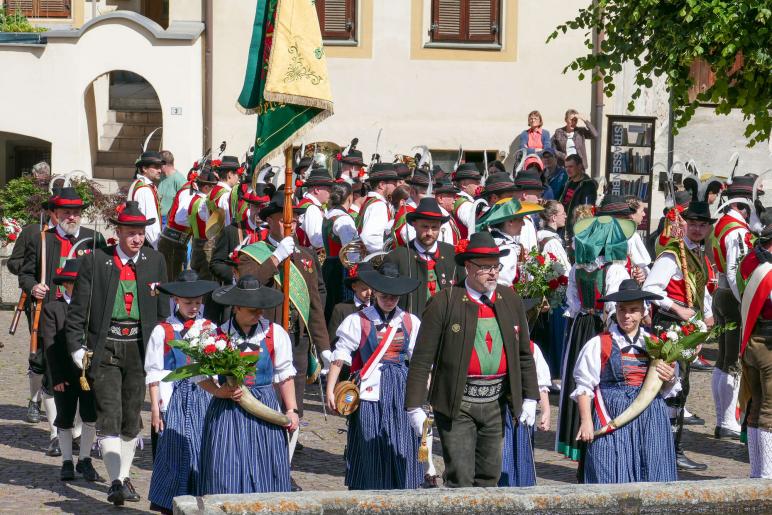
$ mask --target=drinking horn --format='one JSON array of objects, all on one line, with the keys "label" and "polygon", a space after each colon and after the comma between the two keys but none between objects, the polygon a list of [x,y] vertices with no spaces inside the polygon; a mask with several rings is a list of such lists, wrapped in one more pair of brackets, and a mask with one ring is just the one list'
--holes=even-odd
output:
[{"label": "drinking horn", "polygon": [[226,380],[229,386],[240,388],[242,392],[242,396],[238,404],[248,413],[262,420],[283,427],[287,427],[290,423],[289,417],[267,406],[254,397],[247,387],[238,383],[234,377],[228,376]]},{"label": "drinking horn", "polygon": [[642,414],[645,409],[652,403],[661,389],[663,382],[660,378],[656,369],[659,362],[664,362],[660,359],[655,359],[650,362],[645,379],[638,394],[629,407],[607,424],[594,432],[595,437],[601,436],[623,427]]}]

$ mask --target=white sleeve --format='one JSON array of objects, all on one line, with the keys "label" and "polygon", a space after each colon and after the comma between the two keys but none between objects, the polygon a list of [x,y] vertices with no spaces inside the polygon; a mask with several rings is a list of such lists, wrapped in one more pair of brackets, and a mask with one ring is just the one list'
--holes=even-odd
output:
[{"label": "white sleeve", "polygon": [[279,383],[296,375],[296,370],[293,365],[292,346],[290,339],[284,328],[277,324],[273,324],[274,352],[273,360],[274,372],[273,383]]},{"label": "white sleeve", "polygon": [[663,383],[660,393],[663,399],[671,398],[675,396],[682,391],[682,386],[680,378],[680,364],[676,360],[675,365],[675,374],[676,380],[672,383]]},{"label": "white sleeve", "polygon": [[412,328],[408,345],[407,353],[407,357],[409,360],[412,356],[420,327],[421,322],[419,318],[412,314],[406,313],[406,315],[410,317],[412,322]]},{"label": "white sleeve", "polygon": [[337,235],[340,240],[342,245],[346,245],[356,238],[358,235],[355,224],[350,216],[339,216],[333,223],[333,232]]},{"label": "white sleeve", "polygon": [[224,223],[226,227],[231,224],[230,201],[230,192],[222,194],[218,201],[218,207],[224,211],[225,215],[225,221]]},{"label": "white sleeve", "polygon": [[[610,265],[606,275],[604,296],[617,292],[622,281],[630,278],[626,268],[623,265],[615,264]],[[604,302],[604,312],[610,315],[615,311],[616,302]]]},{"label": "white sleeve", "polygon": [[584,394],[588,395],[590,399],[594,398],[594,391],[600,382],[601,362],[601,343],[600,336],[596,336],[587,342],[578,355],[574,369],[574,379],[576,384],[576,388],[569,396],[576,401],[578,397]]},{"label": "white sleeve", "polygon": [[409,223],[405,223],[399,232],[399,235],[405,243],[406,245],[416,237],[415,229]]},{"label": "white sleeve", "polygon": [[581,311],[581,302],[579,297],[575,275],[576,268],[572,266],[569,272],[567,291],[566,291],[568,311],[571,318],[575,318]]},{"label": "white sleeve", "polygon": [[706,319],[713,317],[712,306],[712,297],[708,290],[706,285],[704,292],[703,318]]},{"label": "white sleeve", "polygon": [[508,287],[512,286],[516,276],[518,255],[517,248],[510,245],[508,245],[500,248],[508,248],[510,251],[507,256],[502,256],[499,260],[502,266],[498,279],[498,283],[504,286]]},{"label": "white sleeve", "polygon": [[160,382],[168,373],[164,368],[164,354],[163,356],[165,333],[163,327],[159,324],[152,330],[145,352],[145,361],[144,366],[146,375],[145,380],[146,385],[156,382]]},{"label": "white sleeve", "polygon": [[534,353],[533,353],[536,366],[537,380],[540,391],[548,391],[552,383],[551,380],[551,373],[548,365],[539,346],[534,343]]},{"label": "white sleeve", "polygon": [[157,249],[158,244],[158,240],[160,236],[160,220],[154,195],[149,187],[141,187],[135,192],[134,197],[138,204],[140,211],[149,219],[154,218],[155,222],[145,228],[145,236],[147,241],[151,244],[154,249]]},{"label": "white sleeve", "polygon": [[361,333],[361,328],[359,319],[360,317],[358,313],[353,313],[345,318],[341,323],[336,332],[337,340],[335,345],[335,349],[333,353],[333,361],[341,361],[350,367],[352,360],[352,355],[359,349],[359,337]]},{"label": "white sleeve", "polygon": [[678,266],[672,254],[666,253],[660,255],[655,262],[643,285],[642,289],[646,291],[664,297],[660,300],[651,301],[660,308],[667,310],[672,306],[673,301],[667,297],[666,288],[671,278],[679,272]]},{"label": "white sleeve", "polygon": [[302,226],[303,230],[306,234],[312,246],[317,249],[323,247],[322,226],[323,215],[319,207],[315,205],[310,205],[304,212]]},{"label": "white sleeve", "polygon": [[544,246],[543,253],[546,257],[550,252],[555,256],[564,268],[566,272],[565,274],[567,277],[571,268],[571,264],[567,256],[560,240],[556,238],[551,238]]},{"label": "white sleeve", "polygon": [[524,248],[526,254],[530,253],[532,250],[538,246],[538,241],[534,224],[530,219],[531,218],[526,218],[519,241]]},{"label": "white sleeve", "polygon": [[388,209],[384,202],[379,201],[371,204],[365,211],[362,225],[361,238],[368,252],[369,253],[384,251],[384,227],[388,220]]},{"label": "white sleeve", "polygon": [[476,221],[475,211],[473,202],[468,201],[462,203],[456,210],[456,216],[459,221],[469,230],[475,229],[474,228]]},{"label": "white sleeve", "polygon": [[726,278],[731,290],[738,302],[742,302],[738,287],[736,273],[739,268],[740,255],[745,256],[748,251],[745,245],[744,237],[747,232],[744,228],[733,231],[727,238],[726,245]]}]

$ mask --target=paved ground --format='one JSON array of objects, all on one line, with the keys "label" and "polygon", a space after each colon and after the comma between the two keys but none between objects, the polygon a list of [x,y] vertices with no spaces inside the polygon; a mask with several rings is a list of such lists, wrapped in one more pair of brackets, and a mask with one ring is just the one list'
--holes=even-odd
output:
[{"label": "paved ground", "polygon": [[[28,395],[28,385],[26,375],[27,336],[25,327],[20,327],[16,337],[9,337],[5,329],[9,325],[11,313],[3,310],[0,314],[0,341],[6,345],[0,351],[0,512],[17,513],[61,512],[74,513],[102,513],[119,511],[105,503],[107,483],[91,484],[81,480],[65,483],[58,480],[60,458],[48,458],[42,453],[48,443],[48,431],[45,419],[35,426],[24,421]],[[344,464],[342,454],[345,441],[345,420],[339,417],[328,417],[326,423],[322,415],[317,386],[307,393],[306,415],[300,438],[305,449],[298,451],[293,463],[293,478],[306,490],[343,490]],[[705,418],[708,424],[703,427],[690,427],[686,432],[684,445],[692,458],[709,464],[708,471],[696,474],[680,474],[683,479],[745,478],[748,474],[747,451],[740,443],[714,440],[711,436],[715,419],[710,389],[710,373],[698,372],[693,374],[693,383],[689,409]],[[554,432],[538,433],[536,440],[536,468],[539,485],[574,483],[575,465],[553,452]],[[131,478],[143,498],[142,502],[122,507],[121,513],[148,511],[146,497],[152,467],[148,428],[144,433],[146,448],[137,452]],[[441,470],[438,441],[434,445],[435,461]],[[104,477],[105,471],[101,460],[95,458],[95,467]],[[709,349],[705,357],[712,360],[716,351]],[[149,427],[149,415],[145,411],[145,427]],[[556,416],[553,406],[553,428]]]}]

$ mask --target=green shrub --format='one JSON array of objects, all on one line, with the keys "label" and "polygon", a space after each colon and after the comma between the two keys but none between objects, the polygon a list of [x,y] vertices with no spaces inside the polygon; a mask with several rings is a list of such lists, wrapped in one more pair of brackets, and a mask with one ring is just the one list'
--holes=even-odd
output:
[{"label": "green shrub", "polygon": [[19,32],[26,33],[43,32],[47,30],[46,28],[33,26],[19,9],[12,13],[1,7],[0,8],[0,32]]},{"label": "green shrub", "polygon": [[48,192],[43,184],[39,184],[32,176],[24,176],[9,181],[4,188],[0,189],[0,211],[3,217],[12,218],[17,220],[23,225],[39,220],[42,202],[48,199]]}]

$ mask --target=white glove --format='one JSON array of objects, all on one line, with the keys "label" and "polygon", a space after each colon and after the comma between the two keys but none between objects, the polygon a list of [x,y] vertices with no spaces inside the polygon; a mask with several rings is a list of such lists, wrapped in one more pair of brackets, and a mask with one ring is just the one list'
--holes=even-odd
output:
[{"label": "white glove", "polygon": [[282,262],[294,252],[295,248],[295,241],[292,236],[288,236],[281,240],[272,254],[280,262]]},{"label": "white glove", "polygon": [[82,370],[83,368],[83,358],[86,353],[86,348],[81,348],[71,353],[72,358],[77,367]]},{"label": "white glove", "polygon": [[421,438],[423,431],[423,426],[425,419],[426,421],[427,416],[422,408],[416,408],[408,410],[409,422],[411,427],[414,431],[417,436]]},{"label": "white glove", "polygon": [[537,401],[532,399],[524,399],[522,405],[522,410],[519,417],[519,423],[527,425],[532,427],[535,423],[536,415],[536,411]]},{"label": "white glove", "polygon": [[329,350],[322,351],[320,356],[322,360],[323,366],[321,372],[322,375],[327,375],[331,364],[332,356],[332,352]]}]

